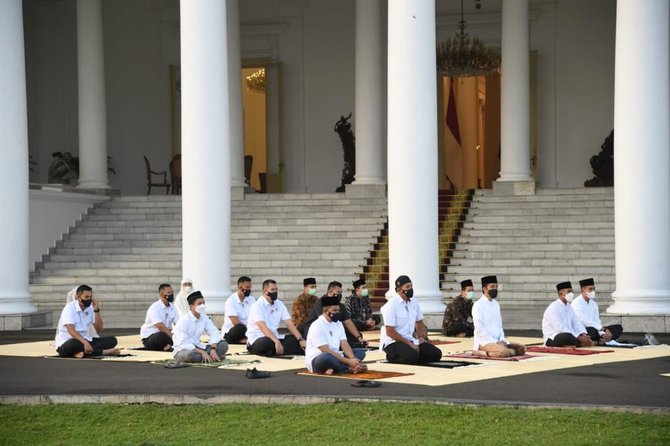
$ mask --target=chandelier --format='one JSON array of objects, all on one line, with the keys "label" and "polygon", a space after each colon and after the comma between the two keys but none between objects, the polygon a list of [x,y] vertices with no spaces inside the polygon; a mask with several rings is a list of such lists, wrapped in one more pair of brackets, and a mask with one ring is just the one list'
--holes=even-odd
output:
[{"label": "chandelier", "polygon": [[246,82],[247,90],[249,90],[261,92],[265,91],[265,70],[266,69],[262,68],[257,71],[246,77]]},{"label": "chandelier", "polygon": [[500,68],[501,56],[499,51],[490,48],[477,38],[470,38],[468,34],[465,30],[466,26],[463,14],[463,0],[461,0],[461,19],[459,22],[459,29],[454,36],[439,44],[437,48],[437,71],[443,75],[453,77],[466,77],[483,76],[500,73]]}]

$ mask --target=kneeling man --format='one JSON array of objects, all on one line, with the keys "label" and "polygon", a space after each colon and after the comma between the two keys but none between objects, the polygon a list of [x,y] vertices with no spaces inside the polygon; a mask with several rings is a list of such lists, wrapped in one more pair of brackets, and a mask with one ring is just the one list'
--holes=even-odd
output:
[{"label": "kneeling man", "polygon": [[145,348],[149,350],[162,351],[169,351],[172,347],[173,343],[172,334],[172,328],[176,324],[179,317],[174,302],[174,296],[172,288],[169,284],[164,283],[159,286],[159,299],[150,306],[146,314],[145,321],[140,330],[140,337]]},{"label": "kneeling man", "polygon": [[382,306],[381,311],[384,324],[381,329],[380,345],[386,354],[387,360],[392,363],[409,364],[422,364],[439,361],[443,353],[436,347],[425,340],[427,336],[427,330],[423,322],[423,316],[418,303],[412,299],[414,294],[411,280],[407,275],[400,275],[395,282],[395,294],[387,299],[387,303]]},{"label": "kneeling man", "polygon": [[86,356],[96,356],[119,355],[120,350],[116,348],[117,340],[114,336],[104,337],[91,337],[89,329],[92,325],[97,333],[101,333],[103,329],[103,323],[98,302],[93,297],[92,288],[86,285],[80,285],[76,291],[76,299],[66,305],[62,311],[59,321],[55,339],[55,343],[59,356],[66,357],[82,358]]},{"label": "kneeling man", "polygon": [[500,307],[496,299],[498,296],[498,285],[496,276],[486,276],[481,279],[482,291],[482,295],[473,306],[472,311],[472,315],[474,327],[474,354],[482,356],[500,358],[505,358],[513,356],[520,356],[525,354],[526,350],[524,345],[510,343],[506,341],[503,329]]},{"label": "kneeling man", "polygon": [[[173,335],[174,343],[174,357],[177,362],[206,363],[223,360],[228,349],[228,343],[221,339],[220,332],[207,315],[204,297],[200,291],[194,291],[186,298],[189,306],[189,311],[185,316],[181,317],[175,326]],[[209,337],[207,345],[202,342],[201,337],[204,333]]]},{"label": "kneeling man", "polygon": [[568,346],[585,347],[593,345],[583,324],[580,322],[570,304],[574,298],[572,287],[570,282],[562,282],[556,285],[558,292],[558,298],[548,306],[543,315],[542,328],[545,345],[551,347],[561,347]]},{"label": "kneeling man", "polygon": [[343,324],[340,320],[340,296],[325,296],[322,298],[323,312],[319,317],[309,328],[306,345],[306,366],[309,371],[322,374],[345,373],[357,373],[367,370],[366,366],[360,362],[365,358],[365,350],[361,348],[352,349],[347,340]]},{"label": "kneeling man", "polygon": [[585,327],[590,338],[595,342],[601,345],[612,340],[617,340],[621,335],[623,330],[621,325],[615,324],[607,326],[603,326],[600,319],[598,305],[596,301],[595,285],[593,277],[579,281],[581,292],[572,302],[571,306],[578,318]]}]

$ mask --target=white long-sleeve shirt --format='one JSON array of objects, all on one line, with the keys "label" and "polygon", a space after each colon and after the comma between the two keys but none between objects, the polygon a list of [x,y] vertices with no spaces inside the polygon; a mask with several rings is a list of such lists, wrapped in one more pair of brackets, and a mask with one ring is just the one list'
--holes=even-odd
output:
[{"label": "white long-sleeve shirt", "polygon": [[496,343],[501,341],[505,341],[505,337],[499,303],[495,299],[489,300],[486,296],[482,295],[474,304],[472,310],[472,315],[474,326],[474,349],[476,350],[481,346],[492,343]]},{"label": "white long-sleeve shirt", "polygon": [[587,302],[581,294],[572,301],[571,306],[581,323],[586,327],[592,327],[598,330],[602,330],[602,324],[600,319],[598,306],[594,299],[591,299]]},{"label": "white long-sleeve shirt", "polygon": [[542,324],[543,337],[545,344],[548,339],[553,339],[558,333],[569,333],[577,337],[581,334],[586,333],[584,325],[580,322],[571,306],[557,298],[555,301],[550,304],[544,312]]},{"label": "white long-sleeve shirt", "polygon": [[216,345],[221,339],[220,331],[216,327],[207,315],[201,314],[199,318],[195,317],[191,311],[185,316],[180,318],[174,327],[173,332],[174,352],[175,356],[179,351],[187,350],[190,351],[196,348],[205,349],[207,345],[199,340],[204,333],[209,337],[208,345]]}]

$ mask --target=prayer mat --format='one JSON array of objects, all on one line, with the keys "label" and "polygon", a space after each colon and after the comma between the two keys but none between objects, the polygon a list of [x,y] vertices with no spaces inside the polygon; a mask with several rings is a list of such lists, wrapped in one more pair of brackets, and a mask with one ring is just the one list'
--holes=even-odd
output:
[{"label": "prayer mat", "polygon": [[295,374],[302,375],[324,377],[329,377],[350,379],[357,380],[374,380],[391,378],[415,375],[412,373],[404,373],[388,371],[379,371],[369,370],[365,372],[355,374],[351,373],[344,373],[328,375],[310,372],[306,369],[302,369]]},{"label": "prayer mat", "polygon": [[527,359],[535,358],[539,357],[534,355],[530,355],[514,356],[506,358],[500,358],[483,356],[475,355],[469,352],[464,352],[462,353],[457,353],[453,354],[445,355],[447,357],[458,358],[481,359],[487,360],[510,361],[519,361]]},{"label": "prayer mat", "polygon": [[615,351],[613,350],[589,350],[579,349],[575,347],[545,347],[547,346],[539,347],[532,346],[527,348],[527,352],[542,353],[548,353],[570,355],[590,355],[604,353],[610,353]]},{"label": "prayer mat", "polygon": [[[433,345],[443,345],[459,343],[462,341],[457,341],[437,340],[429,340],[429,342]],[[376,343],[380,342],[379,338],[375,339],[371,339],[367,341],[369,342]]]},{"label": "prayer mat", "polygon": [[222,361],[216,361],[208,363],[183,363],[177,362],[173,360],[167,360],[151,361],[152,364],[162,365],[167,367],[174,366],[178,364],[186,364],[193,367],[210,368],[226,368],[257,363],[261,363],[261,360],[245,360],[229,359],[225,359]]},{"label": "prayer mat", "polygon": [[439,361],[437,362],[428,363],[424,364],[420,364],[420,366],[433,367],[451,369],[459,367],[471,366],[476,365],[483,365],[475,362],[461,361]]},{"label": "prayer mat", "polygon": [[104,355],[98,356],[88,355],[81,358],[69,357],[62,357],[59,355],[45,355],[44,358],[53,359],[74,359],[78,360],[83,359],[92,359],[101,360],[119,358],[136,356],[131,354],[120,354],[118,355]]}]

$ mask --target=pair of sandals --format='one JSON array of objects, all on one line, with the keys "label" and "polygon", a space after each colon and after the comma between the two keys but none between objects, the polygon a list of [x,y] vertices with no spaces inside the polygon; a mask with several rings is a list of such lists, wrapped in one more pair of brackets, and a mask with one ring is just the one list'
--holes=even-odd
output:
[{"label": "pair of sandals", "polygon": [[356,387],[372,388],[376,388],[381,386],[381,383],[376,381],[365,380],[361,380],[355,382],[351,384],[351,386]]}]

